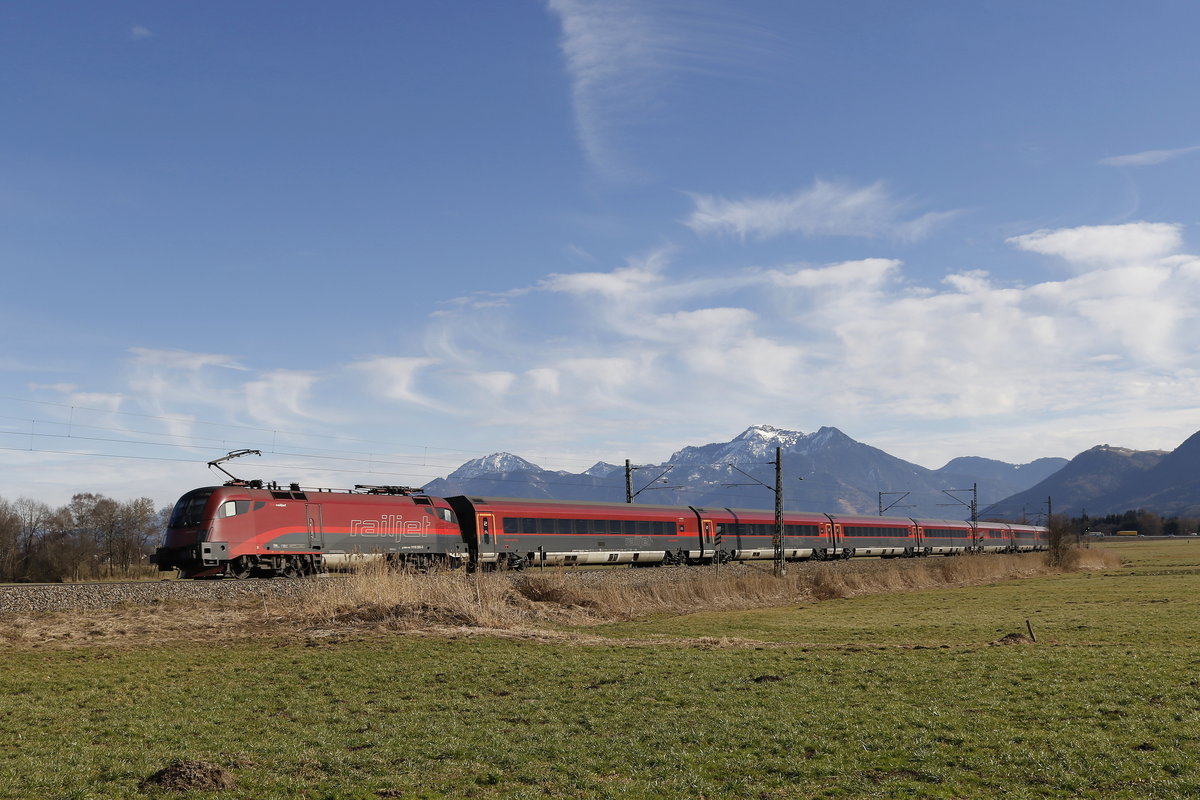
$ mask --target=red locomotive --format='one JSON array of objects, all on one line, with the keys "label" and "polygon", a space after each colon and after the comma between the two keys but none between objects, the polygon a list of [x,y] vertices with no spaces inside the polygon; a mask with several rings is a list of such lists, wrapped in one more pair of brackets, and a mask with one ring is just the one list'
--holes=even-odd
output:
[{"label": "red locomotive", "polygon": [[469,556],[453,509],[443,499],[408,493],[403,487],[355,487],[359,491],[303,490],[296,484],[284,487],[251,483],[199,488],[187,493],[176,504],[155,559],[161,572],[178,568],[182,577],[296,577],[323,572],[325,568],[371,557],[384,557],[399,563],[425,567],[437,562],[457,567]]},{"label": "red locomotive", "polygon": [[[400,565],[519,569],[532,565],[630,564],[635,565],[692,564],[773,559],[775,522],[772,511],[479,497],[432,497],[401,486],[357,486],[354,491],[313,490],[234,480],[224,486],[195,489],[178,500],[155,559],[161,571],[178,569],[182,577],[298,577],[356,561],[382,558]],[[860,556],[909,557],[977,552],[1010,552],[1048,549],[1047,529],[1033,526],[939,520],[785,512],[783,536],[784,557],[789,560],[820,560]]]}]

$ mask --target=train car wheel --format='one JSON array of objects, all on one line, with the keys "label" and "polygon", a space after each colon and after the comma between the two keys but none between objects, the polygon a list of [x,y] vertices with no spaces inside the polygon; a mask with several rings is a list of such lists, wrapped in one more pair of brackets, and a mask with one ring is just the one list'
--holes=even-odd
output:
[{"label": "train car wheel", "polygon": [[235,559],[229,563],[229,575],[238,580],[244,580],[248,579],[252,576],[254,569],[253,563],[247,557],[243,556]]},{"label": "train car wheel", "polygon": [[302,574],[302,571],[293,559],[289,558],[282,567],[281,573],[282,577],[289,579],[299,578]]}]

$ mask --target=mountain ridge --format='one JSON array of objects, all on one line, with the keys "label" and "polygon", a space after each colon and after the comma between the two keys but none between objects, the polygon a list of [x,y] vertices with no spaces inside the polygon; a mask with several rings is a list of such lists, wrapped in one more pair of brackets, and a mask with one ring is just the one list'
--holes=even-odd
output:
[{"label": "mountain ridge", "polygon": [[[824,426],[809,434],[768,425],[753,425],[729,441],[685,446],[676,450],[667,462],[639,469],[633,480],[637,501],[660,504],[752,508],[767,508],[774,505],[774,448],[783,448],[784,506],[791,509],[870,514],[877,513],[883,492],[909,495],[897,501],[889,513],[934,518],[968,518],[970,513],[966,505],[956,507],[957,497],[947,497],[945,491],[977,484],[981,507],[1028,488],[1068,462],[1064,459],[1044,458],[1023,466],[975,457],[953,460],[939,470],[929,470],[854,439],[835,427]],[[601,461],[581,473],[548,471],[514,454],[499,453],[472,460],[450,474],[425,486],[427,492],[438,495],[466,494],[622,502],[625,498],[625,467]],[[652,469],[670,466],[665,485],[644,485]]]}]

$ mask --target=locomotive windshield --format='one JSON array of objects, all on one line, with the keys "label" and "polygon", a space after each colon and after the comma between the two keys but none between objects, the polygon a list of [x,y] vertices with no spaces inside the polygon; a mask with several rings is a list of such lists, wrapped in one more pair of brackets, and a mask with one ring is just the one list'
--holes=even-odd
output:
[{"label": "locomotive windshield", "polygon": [[207,502],[213,492],[213,488],[195,490],[184,495],[176,504],[168,524],[168,528],[184,528],[195,527],[201,524],[204,509]]}]

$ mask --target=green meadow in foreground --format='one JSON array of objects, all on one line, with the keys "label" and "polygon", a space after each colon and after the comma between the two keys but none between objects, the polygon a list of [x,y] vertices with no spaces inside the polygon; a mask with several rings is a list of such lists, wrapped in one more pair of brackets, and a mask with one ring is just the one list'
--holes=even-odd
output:
[{"label": "green meadow in foreground", "polygon": [[[867,596],[780,608],[643,619],[578,630],[579,636],[436,636],[414,633],[274,638],[242,642],[8,651],[0,671],[0,797],[114,798],[183,796],[143,780],[175,760],[191,759],[221,766],[233,788],[186,794],[228,798],[656,797],[1181,798],[1200,795],[1200,543],[1121,543],[1130,567],[1050,576],[977,587]],[[1038,642],[1021,641],[1028,619]]]}]

